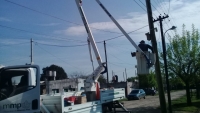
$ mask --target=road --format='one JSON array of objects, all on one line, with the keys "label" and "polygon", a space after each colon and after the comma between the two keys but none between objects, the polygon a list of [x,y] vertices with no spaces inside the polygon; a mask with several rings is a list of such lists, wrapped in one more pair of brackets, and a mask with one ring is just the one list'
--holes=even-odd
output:
[{"label": "road", "polygon": [[[160,106],[159,97],[160,96],[156,95],[154,96],[146,96],[146,99],[135,100],[127,101],[122,101],[124,102],[124,106],[129,110],[134,112],[132,113],[161,113],[161,111],[157,108]],[[171,98],[172,100],[180,97],[186,94],[184,89],[183,91],[182,89],[182,91],[171,92]],[[165,96],[166,98],[166,102],[168,101],[167,98],[167,93]]]}]

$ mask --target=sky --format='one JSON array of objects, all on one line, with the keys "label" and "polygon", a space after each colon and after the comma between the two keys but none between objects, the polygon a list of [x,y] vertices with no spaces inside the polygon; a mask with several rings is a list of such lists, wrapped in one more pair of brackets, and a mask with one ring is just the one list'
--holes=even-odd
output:
[{"label": "sky", "polygon": [[[87,75],[93,72],[92,64],[90,58],[87,42],[87,34],[83,25],[78,9],[74,0],[58,0],[60,1],[50,0],[0,0],[0,64],[5,66],[18,65],[23,65],[30,62],[31,49],[30,48],[30,39],[33,38],[33,60],[34,64],[39,65],[41,69],[54,64],[62,67],[69,76],[75,73],[81,73]],[[136,76],[135,66],[136,64],[136,58],[131,57],[131,52],[137,51],[134,47],[120,31],[100,7],[95,0],[83,0],[82,6],[95,40],[103,62],[105,62],[104,39],[106,43],[106,47],[108,63],[108,68],[109,80],[111,80],[112,72],[119,76],[119,81],[124,81],[123,72],[125,76],[125,70],[126,68],[127,77],[132,77]],[[146,43],[151,44],[146,38],[145,33],[149,32],[148,21],[145,4],[145,0],[100,0],[102,3],[124,29],[130,36],[137,45],[141,40],[145,40]],[[190,30],[193,23],[198,30],[200,26],[200,7],[200,0],[151,0],[151,5],[153,13],[153,18],[157,19],[160,14],[163,15],[168,13],[169,17],[163,21],[163,26],[164,32],[173,26],[177,26],[176,33],[181,34],[183,24],[186,24],[186,29]],[[159,49],[162,48],[160,34],[159,23],[155,21],[154,26],[159,30],[156,33],[156,37]],[[166,42],[168,42],[168,36],[174,37],[175,33],[174,31],[168,31],[166,37]],[[94,68],[98,67],[98,64],[93,53]]]}]

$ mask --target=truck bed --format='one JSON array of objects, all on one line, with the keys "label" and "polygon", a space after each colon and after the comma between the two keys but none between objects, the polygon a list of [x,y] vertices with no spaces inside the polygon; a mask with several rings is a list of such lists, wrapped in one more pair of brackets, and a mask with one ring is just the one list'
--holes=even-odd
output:
[{"label": "truck bed", "polygon": [[74,92],[72,92],[64,94],[46,95],[42,95],[40,96],[41,104],[41,110],[42,112],[46,111],[56,113],[102,113],[102,104],[105,103],[118,100],[125,98],[125,89],[123,88],[117,88],[119,89],[114,89],[104,90],[100,91],[100,100],[92,101],[93,102],[88,102],[80,104],[76,104],[71,106],[64,106],[64,98],[68,97],[73,96]]}]

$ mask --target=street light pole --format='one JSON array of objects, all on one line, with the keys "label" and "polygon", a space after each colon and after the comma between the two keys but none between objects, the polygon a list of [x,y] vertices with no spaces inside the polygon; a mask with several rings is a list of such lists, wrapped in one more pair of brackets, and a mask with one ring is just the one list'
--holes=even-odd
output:
[{"label": "street light pole", "polygon": [[169,112],[172,113],[171,101],[170,90],[169,81],[168,70],[167,65],[168,67],[167,63],[167,60],[166,55],[167,57],[166,52],[166,47],[165,38],[165,34],[167,31],[176,29],[175,25],[174,27],[173,25],[172,28],[168,29],[163,35],[162,22],[160,22],[161,33],[162,39],[163,54],[164,65],[166,78],[167,91],[168,97],[168,102]]}]

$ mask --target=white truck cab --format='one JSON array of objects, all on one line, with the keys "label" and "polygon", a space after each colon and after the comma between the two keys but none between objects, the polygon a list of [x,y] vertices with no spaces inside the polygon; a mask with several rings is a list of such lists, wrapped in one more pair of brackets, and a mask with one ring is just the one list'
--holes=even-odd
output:
[{"label": "white truck cab", "polygon": [[2,67],[0,70],[0,113],[6,113],[10,112],[17,113],[27,113],[40,112],[40,76],[39,67],[35,65],[25,65],[23,66],[18,66]]}]

